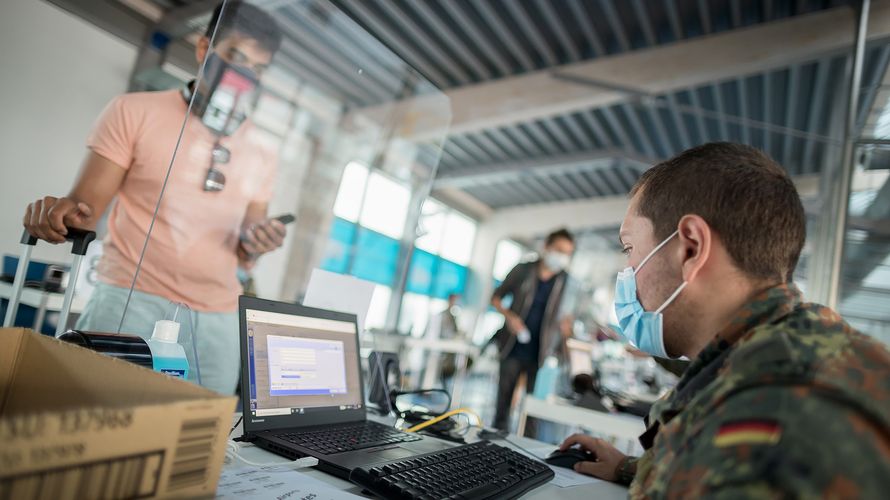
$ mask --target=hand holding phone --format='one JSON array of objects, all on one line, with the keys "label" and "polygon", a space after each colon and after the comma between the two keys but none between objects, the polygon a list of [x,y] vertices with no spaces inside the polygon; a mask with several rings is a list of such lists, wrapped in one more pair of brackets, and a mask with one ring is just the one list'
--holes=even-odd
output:
[{"label": "hand holding phone", "polygon": [[293,222],[296,218],[291,214],[286,214],[268,219],[260,223],[253,224],[242,233],[241,240],[241,248],[247,253],[249,257],[254,259],[260,255],[274,250],[280,247],[283,243],[286,233],[285,225]]}]

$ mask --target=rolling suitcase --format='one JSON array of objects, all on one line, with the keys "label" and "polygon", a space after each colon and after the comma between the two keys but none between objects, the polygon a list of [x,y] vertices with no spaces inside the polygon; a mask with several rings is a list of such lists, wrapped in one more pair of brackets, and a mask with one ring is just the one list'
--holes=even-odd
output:
[{"label": "rolling suitcase", "polygon": [[[64,333],[67,322],[82,261],[91,242],[95,240],[96,236],[95,232],[91,231],[71,228],[65,238],[73,243],[71,252],[73,256],[68,286],[66,287],[65,294],[56,329],[56,337]],[[3,326],[8,327],[13,326],[26,279],[26,275],[32,251],[38,240],[25,229],[21,238],[22,250],[18,263],[16,272]]]}]

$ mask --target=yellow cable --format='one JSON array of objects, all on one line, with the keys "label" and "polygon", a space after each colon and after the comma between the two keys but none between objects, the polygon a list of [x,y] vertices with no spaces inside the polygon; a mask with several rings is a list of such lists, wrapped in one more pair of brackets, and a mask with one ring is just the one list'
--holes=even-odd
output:
[{"label": "yellow cable", "polygon": [[476,419],[479,425],[482,425],[482,420],[474,411],[468,408],[459,408],[457,409],[451,410],[437,417],[409,428],[404,432],[412,433],[432,425],[438,422],[457,414],[463,413],[471,415]]}]

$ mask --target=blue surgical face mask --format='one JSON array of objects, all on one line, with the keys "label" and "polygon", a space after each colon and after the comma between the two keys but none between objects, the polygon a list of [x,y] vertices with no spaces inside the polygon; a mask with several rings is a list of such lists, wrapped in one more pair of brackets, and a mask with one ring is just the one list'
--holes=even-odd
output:
[{"label": "blue surgical face mask", "polygon": [[637,296],[637,287],[635,276],[650,259],[679,232],[675,231],[651,251],[636,268],[629,267],[618,273],[615,292],[615,309],[620,328],[619,333],[627,340],[632,343],[640,350],[652,355],[664,358],[669,358],[664,346],[663,337],[663,319],[662,312],[679,294],[686,286],[688,282],[683,282],[663,304],[654,312],[645,311]]}]

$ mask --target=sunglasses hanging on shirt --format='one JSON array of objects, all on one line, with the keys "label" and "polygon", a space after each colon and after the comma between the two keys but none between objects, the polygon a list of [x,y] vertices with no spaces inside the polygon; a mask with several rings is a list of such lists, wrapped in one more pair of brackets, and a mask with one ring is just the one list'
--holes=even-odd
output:
[{"label": "sunglasses hanging on shirt", "polygon": [[218,166],[229,162],[231,154],[229,150],[219,144],[220,138],[232,135],[245,120],[256,100],[259,81],[255,73],[246,68],[231,64],[221,58],[215,53],[211,51],[204,66],[203,76],[199,82],[191,82],[183,91],[183,96],[188,103],[194,99],[192,106],[192,113],[199,117],[204,125],[217,137],[211,153],[211,164],[207,172],[203,188],[205,192],[218,192],[224,189],[226,181],[225,176]]},{"label": "sunglasses hanging on shirt", "polygon": [[209,192],[220,192],[225,186],[226,179],[224,173],[215,167],[220,164],[228,164],[231,154],[228,149],[219,144],[219,139],[214,144],[211,155],[211,163],[204,182],[204,191]]}]

